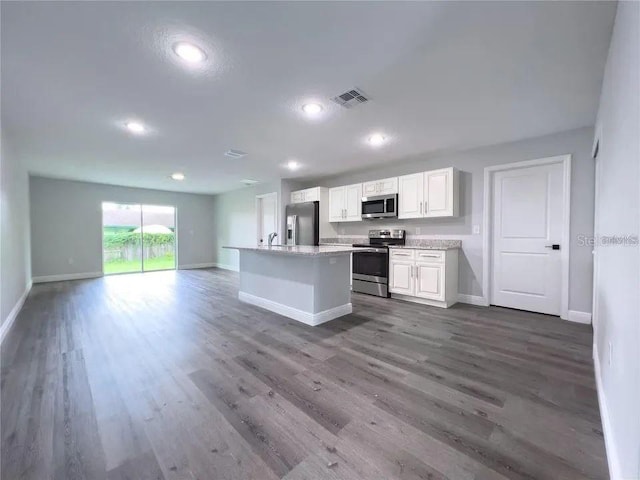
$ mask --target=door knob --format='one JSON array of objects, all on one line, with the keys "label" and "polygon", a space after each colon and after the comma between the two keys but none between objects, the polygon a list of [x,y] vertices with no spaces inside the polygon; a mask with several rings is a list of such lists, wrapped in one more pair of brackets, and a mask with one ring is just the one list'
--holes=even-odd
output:
[{"label": "door knob", "polygon": [[560,245],[558,244],[553,244],[551,245],[545,245],[545,248],[556,250],[560,250]]}]

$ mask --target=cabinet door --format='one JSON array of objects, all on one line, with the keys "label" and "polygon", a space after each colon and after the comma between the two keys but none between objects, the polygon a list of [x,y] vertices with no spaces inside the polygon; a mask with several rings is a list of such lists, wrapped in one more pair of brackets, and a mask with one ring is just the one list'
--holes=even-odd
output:
[{"label": "cabinet door", "polygon": [[370,196],[374,196],[378,195],[378,188],[379,186],[377,181],[373,181],[371,182],[367,182],[362,185],[362,196],[366,197]]},{"label": "cabinet door", "polygon": [[399,203],[398,216],[400,219],[413,218],[419,218],[423,216],[423,212],[422,208],[423,202],[424,177],[423,173],[409,175],[398,177],[399,189]]},{"label": "cabinet door", "polygon": [[394,178],[389,178],[377,181],[378,187],[378,194],[381,195],[398,194],[398,177],[392,177]]},{"label": "cabinet door", "polygon": [[445,283],[445,268],[444,264],[439,264],[427,262],[416,262],[416,283],[415,296],[435,300],[444,301],[445,297],[444,287]]},{"label": "cabinet door", "polygon": [[426,217],[433,217],[454,216],[454,172],[452,168],[448,168],[439,170],[424,172],[424,209]]},{"label": "cabinet door", "polygon": [[312,188],[304,190],[304,201],[307,202],[316,201],[320,201],[319,192],[319,187],[314,187],[316,188]]},{"label": "cabinet door", "polygon": [[338,187],[329,189],[329,222],[340,222],[345,221],[345,187]]},{"label": "cabinet door", "polygon": [[356,184],[352,185],[345,186],[345,220],[350,221],[362,221],[361,213],[362,203],[361,204],[362,194],[362,184]]},{"label": "cabinet door", "polygon": [[414,262],[410,261],[392,259],[390,263],[389,282],[389,290],[391,293],[395,293],[407,295],[414,295],[414,280],[413,276],[414,272]]},{"label": "cabinet door", "polygon": [[299,203],[304,201],[304,192],[302,191],[293,191],[295,192],[291,192],[291,202],[294,203]]}]

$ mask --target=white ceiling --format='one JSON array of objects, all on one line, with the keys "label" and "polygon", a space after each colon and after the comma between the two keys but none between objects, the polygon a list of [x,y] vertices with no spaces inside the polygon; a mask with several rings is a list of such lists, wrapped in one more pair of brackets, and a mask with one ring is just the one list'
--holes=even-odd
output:
[{"label": "white ceiling", "polygon": [[[615,10],[615,3],[533,2],[313,3],[91,2],[2,2],[2,126],[33,174],[142,187],[212,193],[239,188],[241,179],[269,180],[323,176],[399,160],[410,155],[505,142],[593,124]],[[205,67],[193,70],[181,65],[170,51],[174,40],[185,38],[197,41],[210,55]],[[327,100],[355,86],[362,88],[373,100],[349,111]],[[311,121],[303,116],[299,107],[308,99],[317,99],[326,106],[322,119]],[[139,118],[153,130],[139,138],[122,130],[122,121]],[[373,149],[363,141],[373,131],[384,131],[391,141],[381,149]],[[237,161],[222,154],[231,147],[250,153]],[[304,166],[293,174],[281,166],[293,157]],[[167,178],[173,171],[183,171],[188,177],[182,184]]]}]

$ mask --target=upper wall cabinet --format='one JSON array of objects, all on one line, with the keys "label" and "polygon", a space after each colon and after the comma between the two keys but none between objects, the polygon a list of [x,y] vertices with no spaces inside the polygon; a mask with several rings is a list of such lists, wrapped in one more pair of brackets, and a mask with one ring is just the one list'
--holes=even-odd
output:
[{"label": "upper wall cabinet", "polygon": [[399,211],[397,216],[401,219],[439,217],[453,217],[458,216],[459,190],[459,175],[457,170],[453,168],[447,168],[403,176],[398,178],[399,190]]},{"label": "upper wall cabinet", "polygon": [[315,187],[297,191],[291,192],[291,203],[299,203],[316,201],[320,201],[321,191],[320,193],[321,187]]},{"label": "upper wall cabinet", "polygon": [[329,189],[329,222],[362,221],[361,212],[362,184],[354,184],[352,185],[342,186]]},{"label": "upper wall cabinet", "polygon": [[367,182],[362,185],[362,193],[364,197],[375,196],[379,195],[398,194],[398,177],[394,177],[385,179]]}]

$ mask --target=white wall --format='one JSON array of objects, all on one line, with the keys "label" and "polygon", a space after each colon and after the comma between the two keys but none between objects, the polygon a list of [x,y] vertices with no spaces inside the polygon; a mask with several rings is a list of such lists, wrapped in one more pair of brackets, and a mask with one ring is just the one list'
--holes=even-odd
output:
[{"label": "white wall", "polygon": [[339,225],[339,233],[345,236],[366,235],[368,229],[389,227],[404,228],[410,237],[416,237],[416,228],[420,229],[420,237],[442,237],[462,240],[463,246],[459,264],[459,293],[464,294],[482,296],[482,234],[472,234],[474,225],[482,226],[484,199],[483,195],[484,167],[572,153],[571,231],[570,286],[569,309],[591,313],[592,279],[592,264],[591,247],[578,246],[578,234],[591,235],[593,231],[594,165],[590,155],[593,136],[593,128],[584,128],[566,132],[504,144],[484,147],[456,153],[417,155],[399,162],[373,168],[368,170],[308,182],[305,186],[317,185],[330,187],[413,173],[427,170],[453,166],[461,170],[461,205],[459,218],[399,220],[389,221],[381,220],[345,223]]},{"label": "white wall", "polygon": [[32,259],[32,273],[35,282],[41,277],[78,274],[97,274],[102,272],[102,202],[138,203],[156,205],[174,205],[177,209],[177,239],[178,267],[215,263],[214,243],[213,196],[140,189],[32,176],[30,180]]},{"label": "white wall", "polygon": [[1,188],[0,207],[0,320],[4,332],[9,324],[4,323],[10,320],[9,316],[15,314],[30,285],[31,279],[30,248],[28,175],[26,171],[20,164],[15,154],[8,142],[4,131],[0,138],[0,184]]},{"label": "white wall", "polygon": [[[600,402],[612,478],[639,479],[640,473],[640,255],[638,246],[604,246],[599,244],[596,248],[598,261],[597,304],[594,321],[597,372],[599,383]],[[599,233],[606,236],[640,235],[640,2],[619,2],[603,84],[596,131],[601,131],[598,160],[600,167],[597,209]],[[612,349],[609,364],[609,344]]]},{"label": "white wall", "polygon": [[[216,263],[223,268],[237,270],[239,265],[239,258],[238,251],[222,248],[226,246],[255,246],[257,242],[257,230],[256,195],[274,192],[278,192],[279,222],[282,226],[284,206],[288,202],[290,191],[286,192],[286,200],[282,195],[282,182],[278,181],[269,183],[248,187],[214,196],[213,207],[213,216],[215,223],[215,239],[214,237]],[[276,238],[276,244],[283,239]]]}]

